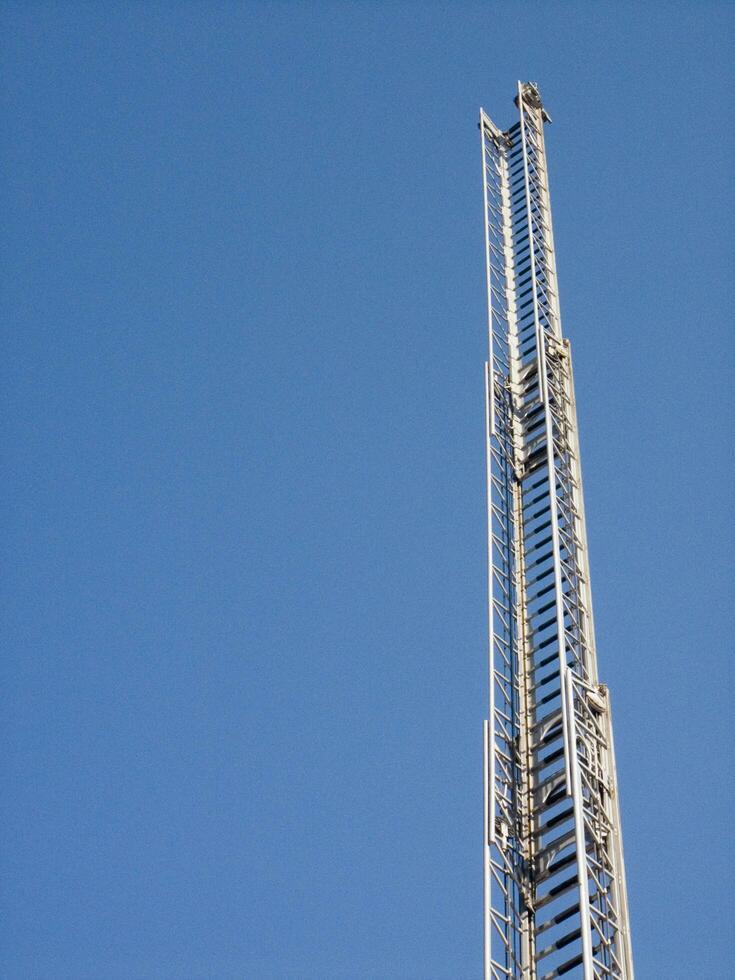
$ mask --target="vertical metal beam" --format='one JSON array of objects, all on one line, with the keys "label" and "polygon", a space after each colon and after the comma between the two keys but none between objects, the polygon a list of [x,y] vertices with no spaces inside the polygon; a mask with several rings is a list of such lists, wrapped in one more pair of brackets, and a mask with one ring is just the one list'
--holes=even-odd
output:
[{"label": "vertical metal beam", "polygon": [[614,747],[611,704],[609,692],[607,692],[607,711],[605,716],[607,728],[607,741],[610,758],[612,798],[614,847],[617,873],[615,884],[615,897],[618,908],[622,958],[624,962],[624,977],[628,980],[634,980],[627,888],[622,840],[622,830],[617,782],[617,774]]},{"label": "vertical metal beam", "polygon": [[590,923],[589,882],[586,863],[586,842],[582,784],[577,753],[577,734],[575,721],[573,675],[571,669],[566,668],[563,676],[564,686],[563,695],[568,707],[570,764],[572,780],[571,795],[573,800],[575,841],[577,860],[577,875],[578,881],[584,980],[593,980],[593,956]]}]

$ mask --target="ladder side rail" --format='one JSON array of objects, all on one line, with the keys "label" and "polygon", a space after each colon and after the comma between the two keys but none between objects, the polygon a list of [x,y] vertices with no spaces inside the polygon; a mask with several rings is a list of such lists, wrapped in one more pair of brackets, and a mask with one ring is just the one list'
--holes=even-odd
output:
[{"label": "ladder side rail", "polygon": [[506,383],[508,368],[508,277],[503,210],[503,137],[483,112],[480,118],[485,209],[486,266],[489,358],[486,370],[486,451],[487,455],[489,668],[490,703],[486,737],[487,765],[485,811],[485,978],[500,976],[520,977],[522,968],[520,960],[522,943],[519,903],[523,882],[518,858],[517,783],[513,747],[518,725],[515,691],[517,682],[513,645],[514,629],[512,493],[510,487],[513,448],[510,433],[511,400]]},{"label": "ladder side rail", "polygon": [[[605,688],[606,702],[604,716],[607,736],[606,740],[608,756],[607,765],[611,785],[615,788],[608,801],[608,810],[612,822],[614,838],[615,890],[619,916],[623,960],[625,964],[624,980],[634,980],[633,958],[630,934],[630,920],[628,908],[628,892],[625,874],[625,863],[623,855],[622,828],[620,816],[620,799],[617,789],[618,783],[612,725],[612,709],[609,692]],[[574,370],[570,353],[568,360],[568,376],[570,411],[573,422],[572,430],[575,438],[574,453],[576,473],[582,556],[589,621],[589,628],[595,680],[597,680],[596,650],[594,622],[592,611],[592,595],[582,479],[581,459],[579,445],[579,430],[577,422],[577,402],[574,387]]]},{"label": "ladder side rail", "polygon": [[[574,819],[574,862],[577,880],[580,927],[579,943],[584,980],[594,980],[594,972],[588,871],[587,867],[582,794],[576,763],[576,738],[573,713],[566,692],[568,665],[565,603],[569,591],[574,589],[573,576],[565,574],[561,554],[558,490],[558,454],[555,448],[555,438],[559,434],[558,420],[554,418],[555,399],[549,389],[549,367],[547,363],[547,332],[554,330],[553,316],[539,280],[539,264],[543,262],[541,278],[544,283],[550,280],[552,271],[545,262],[548,245],[543,225],[549,226],[548,218],[542,223],[537,220],[542,205],[538,193],[540,183],[548,184],[548,177],[538,172],[544,161],[537,155],[538,132],[543,126],[541,111],[527,105],[524,86],[519,81],[517,100],[521,124],[526,191],[526,216],[530,249],[531,277],[537,350],[537,369],[545,413],[546,447],[553,555],[557,641],[559,664],[558,681],[564,737],[564,764],[567,795],[572,798]],[[556,280],[551,280],[551,288],[557,292]]]}]

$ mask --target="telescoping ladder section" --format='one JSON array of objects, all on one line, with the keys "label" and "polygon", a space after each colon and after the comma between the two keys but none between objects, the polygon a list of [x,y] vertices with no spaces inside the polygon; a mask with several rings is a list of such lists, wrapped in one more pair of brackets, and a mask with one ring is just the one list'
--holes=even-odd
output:
[{"label": "telescoping ladder section", "polygon": [[597,677],[576,416],[569,344],[561,334],[543,126],[548,119],[535,84],[519,82],[516,100],[520,118],[508,131],[500,131],[481,110],[489,339],[486,391],[490,647],[490,707],[485,729],[485,975],[488,980],[548,980],[563,976],[588,980],[633,980],[609,698]]}]

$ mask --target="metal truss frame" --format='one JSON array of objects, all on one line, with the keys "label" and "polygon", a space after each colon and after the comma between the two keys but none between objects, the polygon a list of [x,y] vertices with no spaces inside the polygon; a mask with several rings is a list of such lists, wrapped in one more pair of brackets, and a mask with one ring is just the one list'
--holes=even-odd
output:
[{"label": "metal truss frame", "polygon": [[519,82],[516,100],[520,118],[508,131],[500,131],[481,109],[489,352],[485,371],[489,579],[489,720],[485,723],[484,958],[485,980],[550,980],[561,975],[586,980],[634,980],[608,691],[597,678],[576,411],[569,342],[562,338],[543,127],[549,119],[535,84]]}]

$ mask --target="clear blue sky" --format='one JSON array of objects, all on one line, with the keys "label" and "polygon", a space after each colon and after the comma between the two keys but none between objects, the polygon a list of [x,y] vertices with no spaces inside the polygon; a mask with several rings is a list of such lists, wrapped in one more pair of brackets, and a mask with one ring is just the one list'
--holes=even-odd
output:
[{"label": "clear blue sky", "polygon": [[732,975],[732,795],[732,634],[724,608],[732,592],[732,159],[731,4],[307,4],[2,3],[2,270],[4,482],[2,900],[0,975],[6,980],[478,980],[481,967],[481,730],[486,694],[483,372],[485,327],[478,105],[508,125],[517,78],[537,80],[554,121],[547,131],[564,324],[575,358],[601,676],[612,689],[638,980],[712,980]]}]

